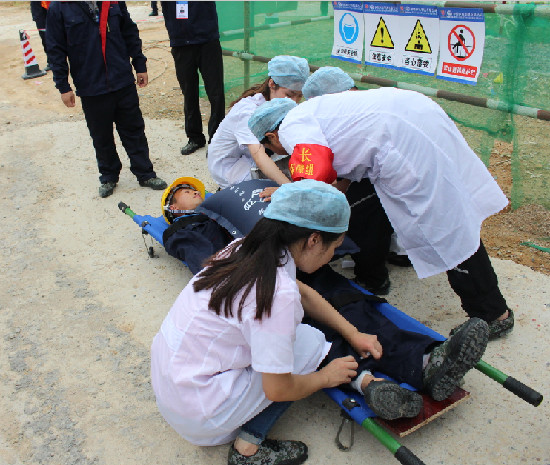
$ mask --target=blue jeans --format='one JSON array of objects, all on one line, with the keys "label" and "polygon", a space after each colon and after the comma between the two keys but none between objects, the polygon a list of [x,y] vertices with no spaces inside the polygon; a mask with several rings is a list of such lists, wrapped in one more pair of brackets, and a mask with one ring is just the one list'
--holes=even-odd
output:
[{"label": "blue jeans", "polygon": [[246,441],[257,445],[261,444],[266,437],[268,433],[275,423],[288,408],[292,402],[273,402],[269,406],[247,422],[241,426],[241,430],[238,437]]}]

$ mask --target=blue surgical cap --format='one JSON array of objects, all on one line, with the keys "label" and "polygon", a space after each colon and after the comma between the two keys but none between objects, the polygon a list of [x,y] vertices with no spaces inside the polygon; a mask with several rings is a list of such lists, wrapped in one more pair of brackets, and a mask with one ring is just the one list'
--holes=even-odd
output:
[{"label": "blue surgical cap", "polygon": [[275,129],[280,122],[284,119],[290,110],[297,106],[296,102],[288,98],[275,98],[260,105],[254,112],[249,119],[248,124],[249,128],[256,138],[260,141],[265,137],[265,133],[269,132]]},{"label": "blue surgical cap", "polygon": [[289,56],[284,55],[280,56],[276,56],[268,62],[268,75],[279,86],[295,91],[301,91],[303,86],[307,79],[310,72],[308,63],[306,59],[294,56]]},{"label": "blue surgical cap", "polygon": [[304,85],[302,90],[304,97],[308,100],[314,97],[326,94],[331,94],[346,91],[355,86],[353,79],[341,69],[337,67],[321,67],[310,76]]},{"label": "blue surgical cap", "polygon": [[264,217],[275,220],[283,221],[304,228],[335,233],[347,232],[350,215],[350,206],[344,194],[334,187],[323,182],[310,179],[304,179],[296,182],[284,184],[277,189],[271,197],[271,201],[264,213]]}]

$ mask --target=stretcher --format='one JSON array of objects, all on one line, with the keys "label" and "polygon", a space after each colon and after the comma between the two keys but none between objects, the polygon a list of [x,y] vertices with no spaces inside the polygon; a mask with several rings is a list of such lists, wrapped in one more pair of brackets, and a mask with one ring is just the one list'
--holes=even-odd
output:
[{"label": "stretcher", "polygon": [[[418,465],[425,464],[414,453],[400,443],[396,438],[406,436],[459,404],[470,396],[469,392],[459,388],[446,400],[436,401],[423,393],[424,406],[422,411],[416,418],[405,418],[389,421],[378,418],[365,402],[363,396],[356,392],[335,388],[326,388],[325,393],[340,406],[342,415],[342,422],[336,436],[336,444],[340,450],[349,450],[354,443],[353,421],[377,438],[400,463],[407,465]],[[481,360],[475,368],[536,408],[542,402],[543,396],[538,392]],[[141,229],[148,255],[154,257],[154,250],[152,245],[147,246],[145,237],[150,236],[163,246],[163,232],[169,226],[162,216],[139,215],[121,201],[118,206],[123,213],[129,216]],[[380,302],[372,302],[375,308],[400,328],[424,334],[442,342],[446,338],[379,298]],[[348,422],[350,427],[350,435],[346,446],[341,440],[343,429]],[[349,279],[349,285],[367,295],[371,294]],[[375,372],[375,376],[391,379],[383,374]],[[414,390],[412,386],[402,383],[401,386]]]}]

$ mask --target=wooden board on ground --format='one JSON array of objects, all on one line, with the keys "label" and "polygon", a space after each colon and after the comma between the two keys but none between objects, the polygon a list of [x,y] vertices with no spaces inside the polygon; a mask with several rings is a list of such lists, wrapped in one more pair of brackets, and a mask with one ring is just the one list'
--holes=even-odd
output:
[{"label": "wooden board on ground", "polygon": [[427,395],[422,393],[424,407],[420,414],[413,418],[402,418],[390,421],[379,418],[375,419],[378,423],[399,437],[403,437],[409,434],[435,419],[447,411],[453,408],[466,399],[470,398],[470,393],[458,387],[453,394],[448,398],[442,401],[436,401]]}]

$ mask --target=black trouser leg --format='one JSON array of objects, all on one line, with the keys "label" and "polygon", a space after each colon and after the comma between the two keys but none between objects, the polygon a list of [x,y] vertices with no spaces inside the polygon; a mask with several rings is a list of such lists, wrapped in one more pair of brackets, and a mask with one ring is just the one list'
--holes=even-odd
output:
[{"label": "black trouser leg", "polygon": [[188,139],[200,145],[204,145],[206,141],[203,131],[199,100],[199,79],[198,74],[200,50],[201,45],[186,45],[188,46],[172,47],[172,54],[174,59],[176,74],[184,99],[184,109],[185,131]]},{"label": "black trouser leg", "polygon": [[205,86],[205,90],[210,103],[210,116],[208,126],[209,143],[225,115],[224,75],[223,74],[223,57],[220,43],[218,39],[202,45],[199,61],[199,69]]},{"label": "black trouser leg", "polygon": [[480,240],[480,245],[478,249],[472,256],[452,270],[447,271],[448,280],[452,288],[461,299],[462,307],[469,317],[477,317],[489,322],[493,321],[506,312],[508,308],[507,304],[498,287],[498,279],[482,242]]},{"label": "black trouser leg", "polygon": [[111,93],[98,96],[87,96],[81,97],[81,101],[83,110],[89,131],[93,141],[93,145],[95,149],[97,162],[100,175],[99,179],[102,184],[108,182],[118,182],[119,176],[122,166],[117,152],[113,134],[113,126],[116,103]]},{"label": "black trouser leg", "polygon": [[366,178],[361,181],[351,183],[346,194],[349,203],[351,207],[351,213],[347,235],[361,248],[359,253],[352,255],[355,262],[355,274],[358,280],[362,281],[369,287],[380,287],[388,277],[388,271],[385,264],[386,258],[389,251],[393,229],[370,180]]},{"label": "black trouser leg", "polygon": [[118,104],[115,110],[115,120],[116,128],[130,161],[130,170],[136,177],[138,181],[144,181],[151,178],[156,177],[149,155],[149,149],[147,139],[145,133],[145,125],[139,105],[139,99],[136,87],[132,85],[115,92],[118,97]]},{"label": "black trouser leg", "polygon": [[46,54],[47,56],[47,50],[45,34],[46,34],[45,31],[40,30],[39,33],[44,51]]},{"label": "black trouser leg", "polygon": [[383,355],[378,361],[372,357],[362,358],[341,335],[331,328],[308,318],[304,322],[316,327],[324,333],[328,341],[333,342],[329,352],[323,361],[323,366],[337,358],[352,355],[359,364],[357,373],[367,370],[373,372],[377,371],[390,376],[400,383],[405,382],[418,389],[423,387],[423,356],[440,343],[429,336],[419,333],[400,329],[390,320],[379,312],[368,300],[359,297],[341,305],[337,303],[342,296],[351,295],[364,296],[361,292],[353,287],[348,280],[333,270],[329,266],[325,266],[310,274],[298,273],[297,278],[313,288],[336,307],[341,315],[361,332],[376,335],[383,349]]}]

